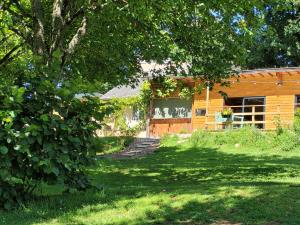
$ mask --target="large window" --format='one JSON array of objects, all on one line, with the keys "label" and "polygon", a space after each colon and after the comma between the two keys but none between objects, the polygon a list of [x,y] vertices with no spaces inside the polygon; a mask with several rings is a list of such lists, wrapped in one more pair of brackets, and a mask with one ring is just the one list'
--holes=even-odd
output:
[{"label": "large window", "polygon": [[155,99],[153,102],[153,118],[156,119],[161,119],[180,118],[191,118],[192,116],[192,100],[176,99],[178,98],[174,99]]},{"label": "large window", "polygon": [[250,125],[255,125],[255,127],[262,129],[264,128],[265,120],[265,97],[242,97],[238,98],[229,98],[225,100],[225,105],[231,107],[233,111],[234,115],[236,115],[241,118],[242,118],[243,122]]}]

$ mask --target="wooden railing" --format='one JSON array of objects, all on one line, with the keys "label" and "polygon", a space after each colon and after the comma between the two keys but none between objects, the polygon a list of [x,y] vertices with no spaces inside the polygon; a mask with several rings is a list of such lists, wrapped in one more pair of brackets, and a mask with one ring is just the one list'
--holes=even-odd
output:
[{"label": "wooden railing", "polygon": [[[276,115],[279,118],[284,115],[294,115],[295,109],[300,108],[300,104],[293,104],[295,105],[287,104],[281,104],[279,105],[256,105],[234,106],[212,107],[210,107],[206,116],[206,125],[224,125],[224,122],[220,122],[216,121],[216,113],[221,111],[226,108],[230,108],[234,111],[232,117],[244,118],[244,121],[231,121],[229,125],[250,125],[254,126],[259,125],[264,125],[268,123],[274,123],[274,120],[266,120],[266,116],[270,116],[270,118],[275,118]],[[287,110],[281,111],[282,107],[286,108],[290,108],[292,110],[287,112]],[[266,111],[266,109],[270,109],[270,108],[274,110],[270,111]],[[256,118],[256,116],[264,116],[261,118]],[[292,122],[290,121],[282,121],[285,122]],[[235,112],[239,110],[241,112]]]}]

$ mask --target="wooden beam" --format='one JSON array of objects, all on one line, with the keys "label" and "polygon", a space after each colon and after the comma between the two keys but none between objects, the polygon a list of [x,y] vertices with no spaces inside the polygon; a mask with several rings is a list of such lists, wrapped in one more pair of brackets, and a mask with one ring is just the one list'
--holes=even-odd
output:
[{"label": "wooden beam", "polygon": [[277,74],[276,72],[277,80],[277,85],[283,85],[283,73],[282,72],[278,72]]}]

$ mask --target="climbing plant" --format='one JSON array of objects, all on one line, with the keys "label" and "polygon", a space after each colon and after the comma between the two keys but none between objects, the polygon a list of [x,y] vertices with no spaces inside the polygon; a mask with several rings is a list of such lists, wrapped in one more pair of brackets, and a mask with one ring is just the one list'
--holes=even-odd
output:
[{"label": "climbing plant", "polygon": [[[121,135],[128,136],[133,136],[146,127],[146,117],[152,95],[151,85],[149,81],[146,81],[142,84],[140,93],[138,96],[123,98],[117,98],[110,100],[111,105],[113,105],[114,109],[114,113],[105,119],[105,123],[113,123],[114,131],[112,132],[119,131]],[[140,116],[139,121],[136,125],[130,126],[126,120],[127,109],[138,112]]]}]

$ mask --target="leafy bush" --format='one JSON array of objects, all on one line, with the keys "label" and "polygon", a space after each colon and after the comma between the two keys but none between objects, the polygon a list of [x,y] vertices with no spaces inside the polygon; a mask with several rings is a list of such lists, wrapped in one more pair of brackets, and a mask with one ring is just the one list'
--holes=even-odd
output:
[{"label": "leafy bush", "polygon": [[46,79],[34,77],[36,78],[26,80],[18,79],[18,83],[12,86],[8,86],[4,85],[0,87],[0,162],[0,208],[10,209],[32,195],[36,187],[42,182],[49,184],[55,184],[60,183],[65,185],[66,192],[74,189],[83,190],[90,186],[89,179],[84,175],[85,167],[91,163],[93,158],[93,153],[89,150],[92,143],[92,138],[101,125],[98,121],[102,121],[105,114],[109,109],[95,99],[87,99],[82,101],[75,99],[73,94],[69,91],[70,87],[66,81],[59,89],[56,84]]},{"label": "leafy bush", "polygon": [[276,149],[283,151],[290,151],[296,149],[297,147],[300,143],[298,135],[292,130],[284,129],[280,134],[275,136],[273,144]]},{"label": "leafy bush", "polygon": [[300,134],[300,111],[299,107],[296,111],[294,119],[294,123],[293,125],[295,126],[293,126],[296,133]]},{"label": "leafy bush", "polygon": [[224,145],[228,144],[233,145],[238,144],[246,146],[256,146],[266,148],[269,143],[269,136],[258,130],[254,128],[250,127],[243,127],[245,128],[234,130],[229,130],[222,132],[214,133],[201,130],[194,132],[190,140],[191,141],[193,145],[207,145],[211,144]]}]

